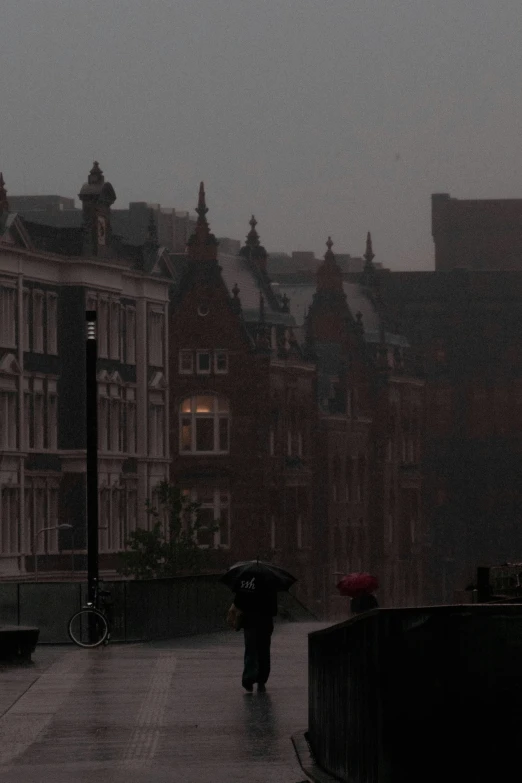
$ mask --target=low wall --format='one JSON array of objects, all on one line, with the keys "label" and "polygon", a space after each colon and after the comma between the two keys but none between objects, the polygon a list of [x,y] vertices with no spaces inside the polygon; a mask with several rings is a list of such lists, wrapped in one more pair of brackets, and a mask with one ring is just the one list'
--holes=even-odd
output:
[{"label": "low wall", "polygon": [[[195,634],[226,630],[226,615],[234,595],[220,580],[220,575],[200,575],[156,580],[104,581],[101,585],[112,593],[111,622],[111,640],[126,642],[166,639]],[[34,625],[40,628],[39,643],[70,643],[67,631],[68,620],[86,601],[87,587],[85,582],[64,582],[14,583],[0,583],[0,625]],[[281,593],[278,600],[282,618],[292,621],[313,620],[314,616],[290,593]]]},{"label": "low wall", "polygon": [[464,780],[503,780],[519,763],[519,739],[522,733],[522,605],[472,605],[398,609],[380,609],[309,635],[309,724],[308,739],[317,764],[346,783],[460,783]]},{"label": "low wall", "polygon": [[[226,629],[226,613],[232,599],[231,591],[220,582],[218,576],[206,575],[157,580],[103,582],[103,588],[111,591],[113,603],[111,613],[111,639],[128,642],[170,638]],[[42,583],[0,583],[0,624],[36,625],[40,628],[39,643],[65,643],[70,641],[67,632],[67,626],[70,616],[82,606],[86,599],[86,584],[70,582],[46,582]]]}]

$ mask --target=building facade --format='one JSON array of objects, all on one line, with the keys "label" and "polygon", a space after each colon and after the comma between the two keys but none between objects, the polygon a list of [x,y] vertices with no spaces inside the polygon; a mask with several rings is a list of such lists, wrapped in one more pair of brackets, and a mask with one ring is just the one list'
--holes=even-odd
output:
[{"label": "building facade", "polygon": [[[274,285],[268,273],[268,256],[260,241],[254,217],[243,247],[230,240],[219,242],[209,229],[203,185],[200,189],[196,221],[182,253],[161,244],[157,211],[149,209],[145,236],[141,212],[134,227],[145,240],[126,244],[120,237],[112,207],[117,196],[96,163],[80,192],[81,222],[31,220],[9,211],[4,192],[0,249],[1,299],[0,381],[2,385],[0,435],[6,446],[0,457],[2,555],[0,577],[14,578],[33,570],[36,550],[41,572],[62,579],[85,566],[85,404],[84,375],[85,309],[96,309],[98,331],[100,566],[104,574],[114,574],[129,531],[148,524],[144,503],[165,476],[201,507],[196,540],[208,553],[208,568],[221,570],[237,560],[259,557],[279,563],[297,575],[296,593],[318,616],[345,618],[350,610],[334,588],[341,575],[356,570],[374,571],[381,581],[380,602],[388,606],[420,603],[423,591],[424,533],[420,463],[425,387],[412,368],[408,341],[388,323],[369,237],[361,275],[346,277],[333,254],[331,240],[313,279]],[[55,212],[67,214],[71,204],[53,205]]]},{"label": "building facade", "polygon": [[[167,258],[157,246],[143,247],[138,254],[112,242],[111,207],[115,195],[96,163],[80,193],[83,205],[82,227],[58,229],[25,221],[9,210],[4,184],[0,189],[0,577],[18,577],[34,570],[35,552],[39,553],[39,573],[65,574],[84,567],[86,540],[85,495],[85,310],[96,309],[98,337],[100,569],[113,569],[128,533],[144,521],[144,503],[156,484],[168,475],[168,297]],[[73,528],[56,529],[63,523]]]}]

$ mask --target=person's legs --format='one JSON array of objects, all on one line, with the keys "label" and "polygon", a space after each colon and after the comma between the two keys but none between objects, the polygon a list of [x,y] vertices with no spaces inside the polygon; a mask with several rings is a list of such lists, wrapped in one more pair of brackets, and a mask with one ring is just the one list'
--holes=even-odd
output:
[{"label": "person's legs", "polygon": [[254,625],[244,628],[245,649],[244,658],[244,668],[242,678],[242,683],[244,687],[251,688],[258,678],[259,661],[258,658],[258,628]]},{"label": "person's legs", "polygon": [[271,617],[268,621],[264,621],[258,628],[257,643],[258,665],[258,671],[257,682],[263,687],[267,681],[270,673],[271,664],[270,657],[271,638],[274,627]]}]

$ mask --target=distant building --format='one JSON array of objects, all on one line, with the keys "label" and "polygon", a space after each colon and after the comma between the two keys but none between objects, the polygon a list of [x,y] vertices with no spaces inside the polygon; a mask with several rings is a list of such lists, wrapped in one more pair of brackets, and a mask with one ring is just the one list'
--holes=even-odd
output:
[{"label": "distant building", "polygon": [[522,560],[522,346],[520,326],[522,322],[522,272],[454,269],[449,271],[383,273],[378,281],[389,318],[408,336],[426,382],[426,411],[422,462],[424,515],[428,535],[430,570],[427,576],[428,599],[433,602],[452,602],[455,590],[474,580],[477,565]]},{"label": "distant building", "polygon": [[435,268],[439,271],[462,268],[472,270],[522,270],[522,199],[511,199],[463,200],[452,198],[448,193],[432,194],[432,233],[435,245]]},{"label": "distant building", "polygon": [[[130,202],[129,207],[125,209],[112,209],[111,214],[112,233],[130,244],[141,246],[146,240],[152,213],[155,224],[159,243],[174,253],[184,253],[187,241],[194,228],[194,218],[189,212],[163,207],[159,204],[144,202]],[[12,210],[31,222],[58,227],[79,227],[83,224],[82,209],[76,207],[74,199],[50,195],[40,196],[10,196],[9,203]]]},{"label": "distant building", "polygon": [[[314,251],[293,251],[291,256],[284,253],[270,254],[268,261],[268,270],[273,280],[282,283],[291,283],[314,284],[316,272],[323,260],[316,258]],[[346,253],[336,253],[336,261],[345,278],[355,280],[362,274],[365,262],[363,257],[354,257]],[[382,263],[375,263],[375,269],[382,269]]]}]

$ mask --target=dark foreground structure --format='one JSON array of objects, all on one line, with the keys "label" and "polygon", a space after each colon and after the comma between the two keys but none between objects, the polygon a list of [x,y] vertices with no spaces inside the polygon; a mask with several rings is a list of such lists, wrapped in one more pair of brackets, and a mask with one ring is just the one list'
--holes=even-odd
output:
[{"label": "dark foreground structure", "polygon": [[[519,706],[522,693],[522,606],[509,605],[474,605],[373,611],[341,624],[312,633],[309,637],[309,731],[307,737],[316,764],[342,781],[354,783],[422,783],[501,780],[517,765],[522,718]],[[319,771],[316,780],[324,780]]]}]

